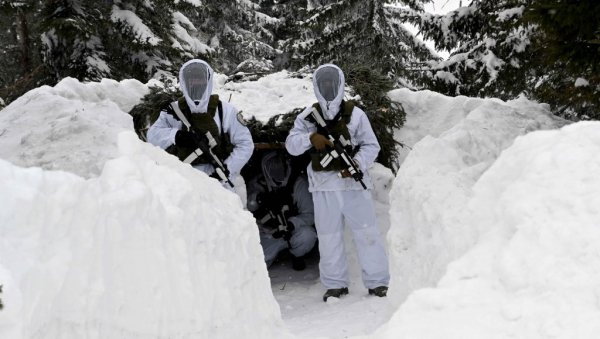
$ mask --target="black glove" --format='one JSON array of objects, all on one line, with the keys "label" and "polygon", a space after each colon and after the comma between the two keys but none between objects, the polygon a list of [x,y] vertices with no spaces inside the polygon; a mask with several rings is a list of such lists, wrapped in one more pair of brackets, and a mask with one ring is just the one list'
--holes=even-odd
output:
[{"label": "black glove", "polygon": [[188,148],[193,148],[197,147],[197,146],[194,139],[193,133],[188,131],[178,130],[175,136],[175,144],[178,146]]},{"label": "black glove", "polygon": [[295,228],[294,224],[293,223],[288,221],[287,223],[288,227],[287,226],[287,231],[282,230],[278,230],[272,234],[273,238],[279,239],[277,238],[282,238],[287,241],[291,240],[292,232]]},{"label": "black glove", "polygon": [[[278,230],[279,224],[277,218],[273,217],[271,218],[270,218],[263,223],[262,222],[262,227],[272,230]],[[260,217],[256,218],[259,220],[262,218]]]},{"label": "black glove", "polygon": [[295,225],[291,221],[287,221],[288,227],[288,232],[291,234],[295,229]]}]

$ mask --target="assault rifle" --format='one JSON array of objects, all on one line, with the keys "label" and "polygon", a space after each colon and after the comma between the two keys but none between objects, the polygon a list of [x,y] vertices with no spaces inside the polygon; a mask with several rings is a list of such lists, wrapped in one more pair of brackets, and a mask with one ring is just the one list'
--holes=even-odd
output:
[{"label": "assault rifle", "polygon": [[350,174],[354,180],[359,182],[366,191],[367,187],[363,181],[364,174],[363,173],[353,159],[348,153],[346,149],[348,147],[352,147],[351,143],[342,135],[335,139],[329,130],[325,121],[317,109],[313,107],[311,113],[318,126],[318,131],[319,133],[323,132],[324,136],[332,142],[334,146],[333,148],[328,148],[328,154],[321,159],[321,166],[325,167],[334,159],[341,157],[346,167],[346,169]]},{"label": "assault rifle", "polygon": [[203,154],[207,154],[208,156],[209,162],[214,168],[217,175],[221,180],[227,182],[233,189],[234,185],[229,178],[230,172],[217,155],[215,155],[212,149],[217,145],[216,141],[208,130],[203,136],[200,131],[193,128],[189,130],[193,133],[194,140],[198,148],[183,161],[187,163],[190,157],[189,163],[193,162],[197,158]]},{"label": "assault rifle", "polygon": [[210,164],[213,166],[217,175],[221,180],[227,182],[233,189],[234,185],[229,178],[230,172],[217,155],[215,155],[212,149],[217,145],[217,142],[209,131],[204,134],[192,127],[188,120],[181,111],[176,103],[171,105],[171,106],[179,118],[192,134],[197,147],[183,162],[191,164],[196,159],[204,154],[206,154]]},{"label": "assault rifle", "polygon": [[[266,192],[268,201],[259,201],[258,203],[264,206],[264,210],[267,212],[263,218],[259,222],[264,225],[270,220],[274,220],[277,224],[277,229],[275,233],[280,232],[288,243],[288,247],[291,248],[290,239],[292,230],[289,225],[285,214],[291,210],[287,204],[282,204],[280,198],[273,194],[273,191]],[[263,194],[263,199],[265,199]]]}]

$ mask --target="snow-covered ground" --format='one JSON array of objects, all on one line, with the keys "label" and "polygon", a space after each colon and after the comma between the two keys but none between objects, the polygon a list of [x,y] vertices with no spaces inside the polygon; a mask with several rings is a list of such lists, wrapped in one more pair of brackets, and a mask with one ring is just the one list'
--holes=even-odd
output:
[{"label": "snow-covered ground", "polygon": [[[134,80],[83,84],[68,78],[56,86],[35,89],[0,111],[0,280],[5,308],[0,313],[0,338],[280,338],[305,337],[342,338],[358,336],[378,338],[596,338],[600,315],[600,194],[600,122],[569,124],[551,116],[545,106],[522,99],[505,102],[496,99],[448,98],[432,92],[391,91],[390,98],[403,104],[408,114],[406,126],[395,136],[410,147],[402,150],[402,165],[395,179],[389,170],[376,164],[372,170],[377,183],[374,193],[382,233],[387,234],[392,276],[389,298],[369,297],[361,283],[355,252],[351,251],[351,294],[334,303],[323,303],[314,260],[302,274],[278,265],[269,272],[264,265],[255,223],[238,198],[211,179],[136,137],[127,111],[147,92],[147,86]],[[291,78],[283,71],[254,82],[226,83],[218,76],[216,91],[244,112],[261,120],[313,102],[310,79]]]}]

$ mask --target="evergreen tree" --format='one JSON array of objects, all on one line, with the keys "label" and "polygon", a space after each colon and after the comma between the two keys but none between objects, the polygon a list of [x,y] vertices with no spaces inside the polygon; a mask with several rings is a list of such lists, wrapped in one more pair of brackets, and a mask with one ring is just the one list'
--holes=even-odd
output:
[{"label": "evergreen tree", "polygon": [[40,66],[39,41],[35,38],[38,24],[36,18],[40,6],[39,1],[24,0],[14,1],[0,0],[0,65],[0,97],[9,102],[31,88],[43,84],[38,81],[43,70]]},{"label": "evergreen tree", "polygon": [[586,118],[599,118],[600,96],[598,73],[598,58],[600,42],[600,2],[589,0],[571,2],[544,0],[480,0],[441,16],[405,10],[403,16],[421,28],[425,37],[434,40],[437,48],[452,51],[448,60],[430,64],[432,82],[430,88],[449,95],[492,96],[508,100],[524,93],[529,98],[549,103],[555,113],[571,119]]},{"label": "evergreen tree", "polygon": [[293,52],[290,47],[293,46],[293,41],[299,38],[302,30],[305,29],[301,25],[303,20],[307,18],[307,0],[281,0],[277,1],[269,0],[258,0],[262,12],[278,20],[278,24],[271,27],[273,39],[271,44],[278,52],[273,62],[275,70],[287,69],[291,67],[291,57]]},{"label": "evergreen tree", "polygon": [[389,78],[380,74],[368,66],[361,65],[356,67],[349,69],[346,76],[347,82],[352,88],[354,92],[360,96],[361,100],[358,104],[366,113],[373,128],[376,132],[381,149],[376,160],[383,165],[395,172],[399,168],[398,153],[398,146],[405,146],[394,139],[394,131],[400,129],[405,122],[406,114],[401,104],[393,103],[386,94],[394,88],[394,82]]},{"label": "evergreen tree", "polygon": [[46,0],[41,11],[41,25],[44,63],[47,65],[56,81],[66,77],[73,77],[83,80],[95,80],[110,75],[110,68],[105,60],[106,56],[102,42],[98,34],[98,27],[104,26],[102,19],[104,18],[102,6],[104,2],[96,3],[80,0]]},{"label": "evergreen tree", "polygon": [[538,80],[533,91],[534,96],[544,102],[550,103],[554,111],[562,116],[573,119],[600,119],[600,2],[593,0],[582,0],[574,2],[561,2],[545,0],[536,0],[531,2],[524,16],[525,21],[538,27],[533,39],[533,50],[539,56],[538,75]]},{"label": "evergreen tree", "polygon": [[3,67],[0,68],[0,84],[10,83],[16,79],[25,70],[31,68],[31,52],[30,48],[31,40],[29,32],[29,19],[26,14],[30,9],[31,5],[23,1],[8,1],[2,0],[0,3],[0,40],[5,42],[3,47],[0,51],[0,60]]},{"label": "evergreen tree", "polygon": [[196,17],[190,17],[204,36],[208,38],[210,47],[214,48],[213,61],[214,68],[224,73],[247,72],[265,73],[274,70],[273,60],[282,52],[273,47],[275,37],[273,31],[280,24],[280,20],[262,12],[260,4],[250,1],[224,0],[222,1],[206,2],[198,9]]},{"label": "evergreen tree", "polygon": [[[324,0],[316,1],[307,1],[306,17],[301,23],[300,36],[292,41],[288,47],[292,55],[292,64],[296,67],[301,67],[307,64],[315,66],[322,63],[333,62],[345,68],[351,68],[366,65],[409,86],[420,80],[421,74],[414,69],[419,63],[434,58],[432,54],[425,46],[403,27],[400,20],[402,12],[385,4],[399,1],[371,0]],[[411,1],[410,6],[419,6]]]},{"label": "evergreen tree", "polygon": [[68,76],[83,80],[98,80],[104,77],[119,79],[134,78],[144,82],[153,77],[159,77],[164,74],[175,74],[182,63],[188,59],[196,57],[207,58],[212,49],[200,40],[202,35],[184,13],[192,13],[201,3],[192,1],[146,0],[110,0],[95,2],[80,0],[64,0],[14,1],[0,0],[0,59],[5,67],[0,70],[0,95],[8,103],[28,90],[43,84],[53,85],[61,79]]},{"label": "evergreen tree", "polygon": [[405,11],[404,17],[419,27],[425,38],[433,40],[438,50],[452,51],[448,60],[431,62],[429,66],[432,82],[429,88],[451,95],[492,96],[508,99],[514,97],[530,88],[533,75],[531,70],[532,62],[529,49],[532,25],[521,25],[521,19],[527,0],[482,0],[473,2],[467,7],[460,8],[443,15],[435,15],[410,11]]},{"label": "evergreen tree", "polygon": [[157,120],[161,110],[165,109],[168,105],[179,98],[183,95],[180,89],[169,80],[168,80],[161,86],[151,86],[149,93],[142,98],[140,103],[133,107],[129,114],[132,116],[134,124],[134,128],[140,139],[147,141],[147,132],[150,126]]},{"label": "evergreen tree", "polygon": [[115,1],[110,11],[110,19],[109,26],[104,32],[104,40],[112,42],[110,46],[111,64],[115,70],[114,76],[118,78],[131,77],[144,81],[151,77],[175,73],[183,61],[192,57],[201,55],[209,52],[209,48],[194,37],[196,29],[185,15],[176,9],[187,9],[186,3],[182,2],[174,5],[172,1],[164,0],[123,0]]}]

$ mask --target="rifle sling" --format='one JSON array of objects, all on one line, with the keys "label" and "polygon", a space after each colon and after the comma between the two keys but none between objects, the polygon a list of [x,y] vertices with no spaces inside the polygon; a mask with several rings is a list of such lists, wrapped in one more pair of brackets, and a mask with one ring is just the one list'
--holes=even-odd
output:
[{"label": "rifle sling", "polygon": [[177,116],[188,129],[191,129],[191,125],[189,121],[187,119],[184,114],[179,107],[180,106],[176,103],[178,102],[172,102],[170,105],[172,109],[173,109]]},{"label": "rifle sling", "polygon": [[[192,127],[190,123],[185,116],[185,115],[181,110],[176,102],[169,104],[173,110],[182,123],[191,131]],[[220,125],[221,123],[220,130],[220,138],[223,145],[225,141],[223,122],[223,110],[221,101],[219,99],[218,104],[218,110]],[[200,148],[198,148],[194,151],[186,158],[182,162],[190,164],[198,158],[204,153]]]},{"label": "rifle sling", "polygon": [[[178,102],[172,102],[171,106],[177,116],[187,128],[191,131],[191,125],[189,121],[187,119],[177,103]],[[200,150],[200,148],[195,149],[191,154],[182,161],[185,163],[190,164],[198,158],[203,154],[202,150]]]}]

